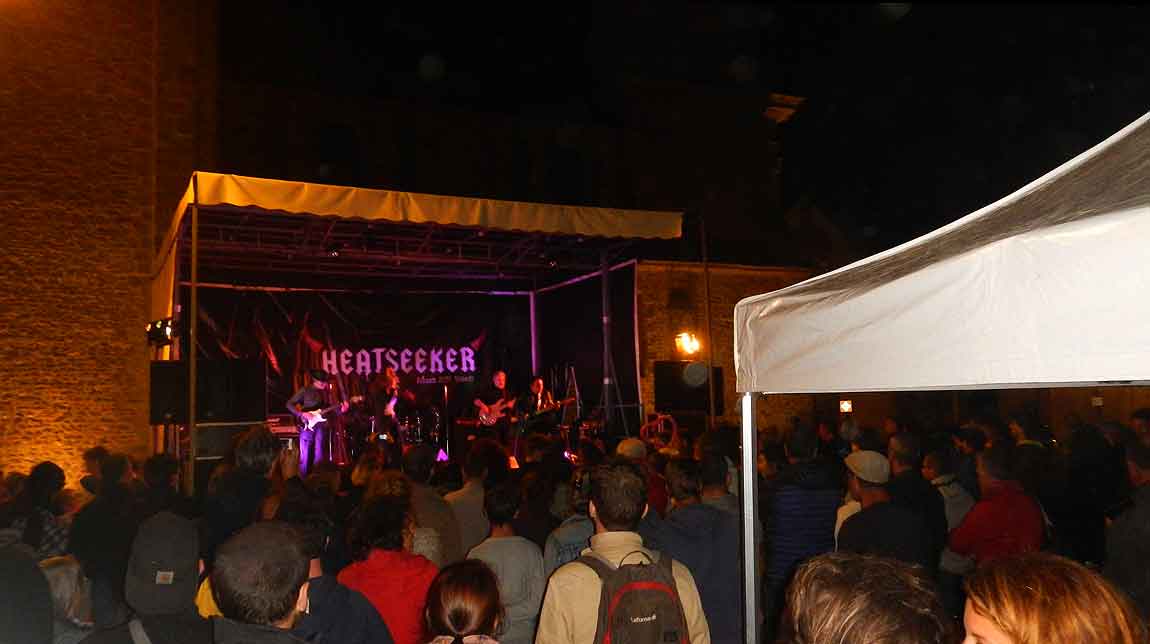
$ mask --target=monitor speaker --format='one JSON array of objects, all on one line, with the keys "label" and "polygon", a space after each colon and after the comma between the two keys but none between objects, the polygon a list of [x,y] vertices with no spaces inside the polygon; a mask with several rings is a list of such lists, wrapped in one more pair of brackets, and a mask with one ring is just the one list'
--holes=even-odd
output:
[{"label": "monitor speaker", "polygon": [[[202,360],[197,362],[197,423],[240,423],[265,422],[267,417],[266,384],[266,362],[262,359],[249,360]],[[188,420],[188,367],[184,361],[153,361],[151,367],[150,423],[156,425],[172,423],[185,424]]]},{"label": "monitor speaker", "polygon": [[[656,361],[654,366],[655,386],[655,409],[661,412],[698,412],[707,413],[709,409],[708,369],[706,363],[695,361]],[[720,416],[724,413],[723,378],[722,368],[716,367],[711,370],[711,376],[714,380],[716,414]]]}]

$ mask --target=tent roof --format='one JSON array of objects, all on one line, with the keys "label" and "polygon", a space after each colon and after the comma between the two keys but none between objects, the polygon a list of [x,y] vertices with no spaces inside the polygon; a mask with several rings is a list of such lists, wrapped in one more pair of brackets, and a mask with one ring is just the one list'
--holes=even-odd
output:
[{"label": "tent roof", "polygon": [[735,308],[735,355],[739,392],[794,393],[1025,387],[1150,380],[1150,301],[1145,295],[1150,287],[1146,242],[1150,237],[1150,123],[1149,113],[1105,141],[1007,197],[913,241],[785,289],[744,299]]},{"label": "tent roof", "polygon": [[[600,267],[602,250],[613,261],[632,240],[666,240],[681,237],[681,213],[555,205],[431,195],[196,172],[200,213],[200,281],[297,287],[346,286],[373,289],[401,286],[431,289],[521,289],[558,281]],[[173,252],[190,241],[189,215],[194,183],[190,181],[156,261],[156,272],[177,280],[188,278],[188,252]]]}]

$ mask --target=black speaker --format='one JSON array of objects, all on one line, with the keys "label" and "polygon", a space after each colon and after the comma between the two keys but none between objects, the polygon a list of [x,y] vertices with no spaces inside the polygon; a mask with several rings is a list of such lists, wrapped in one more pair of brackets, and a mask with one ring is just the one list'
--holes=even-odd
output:
[{"label": "black speaker", "polygon": [[[706,363],[687,361],[656,361],[654,366],[655,402],[656,412],[701,412],[705,413],[709,411],[709,393],[707,367]],[[714,367],[711,373],[714,383],[716,416],[724,414],[723,375],[721,367]]]},{"label": "black speaker", "polygon": [[[262,359],[248,360],[201,360],[197,362],[197,422],[213,423],[220,422],[234,423],[265,422],[267,418],[266,384],[266,362]],[[184,361],[153,361],[151,367],[150,424],[187,423],[188,367]]]}]

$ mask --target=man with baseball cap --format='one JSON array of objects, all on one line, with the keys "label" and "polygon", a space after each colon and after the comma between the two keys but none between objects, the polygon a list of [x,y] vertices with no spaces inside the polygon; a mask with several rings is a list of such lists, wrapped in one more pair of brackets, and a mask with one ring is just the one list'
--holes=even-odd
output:
[{"label": "man with baseball cap", "polygon": [[930,534],[922,518],[903,507],[893,504],[886,486],[890,479],[890,466],[887,458],[878,452],[864,450],[852,453],[844,460],[848,470],[848,489],[852,498],[860,502],[862,510],[845,521],[839,533],[838,550],[889,557],[922,566],[933,576],[937,564]]},{"label": "man with baseball cap", "polygon": [[84,640],[87,644],[131,644],[148,640],[153,644],[213,642],[211,624],[197,614],[194,603],[199,575],[197,531],[193,522],[168,511],[162,511],[141,523],[134,540],[125,581],[125,599],[136,615],[128,623],[115,628],[94,633]]}]

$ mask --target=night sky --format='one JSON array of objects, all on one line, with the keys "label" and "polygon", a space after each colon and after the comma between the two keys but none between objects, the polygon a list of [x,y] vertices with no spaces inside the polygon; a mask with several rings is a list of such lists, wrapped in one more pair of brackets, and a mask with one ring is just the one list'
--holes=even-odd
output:
[{"label": "night sky", "polygon": [[744,3],[622,2],[545,3],[517,6],[423,2],[410,8],[384,2],[379,9],[352,9],[326,4],[256,2],[222,3],[220,62],[225,88],[258,82],[316,92],[443,104],[462,109],[626,127],[622,94],[610,91],[612,79],[627,76],[673,80],[720,94],[766,95],[772,91],[806,98],[794,119],[780,127],[782,163],[780,213],[800,202],[821,210],[865,254],[910,239],[998,199],[1095,144],[1150,109],[1150,80],[1145,76],[1150,9],[1136,5],[1093,8],[895,5],[811,6]]}]

